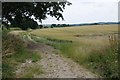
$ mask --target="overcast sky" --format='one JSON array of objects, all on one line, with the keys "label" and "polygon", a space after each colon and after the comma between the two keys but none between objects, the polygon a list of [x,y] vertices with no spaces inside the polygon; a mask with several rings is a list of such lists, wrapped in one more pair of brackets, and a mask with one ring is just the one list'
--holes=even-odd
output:
[{"label": "overcast sky", "polygon": [[118,20],[118,1],[120,0],[67,0],[69,1],[73,4],[70,6],[66,6],[66,8],[63,13],[64,19],[66,20],[62,21],[63,20],[57,21],[55,18],[49,17],[45,20],[44,20],[42,24],[63,24],[61,23],[70,24],[74,24],[85,23],[100,22],[117,22]]}]

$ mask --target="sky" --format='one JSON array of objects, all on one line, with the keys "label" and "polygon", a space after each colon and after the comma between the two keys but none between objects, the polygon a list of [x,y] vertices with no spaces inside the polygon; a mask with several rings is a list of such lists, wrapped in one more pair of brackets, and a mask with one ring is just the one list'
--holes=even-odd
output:
[{"label": "sky", "polygon": [[[66,6],[66,8],[62,14],[63,14],[64,20],[65,21],[59,20],[61,21],[57,21],[55,18],[48,16],[48,18],[47,19],[42,21],[42,25],[43,24],[76,24],[87,23],[102,22],[117,22],[118,20],[118,4],[119,0],[67,0],[73,4],[69,6]],[[37,23],[40,24],[41,24],[41,23]]]}]

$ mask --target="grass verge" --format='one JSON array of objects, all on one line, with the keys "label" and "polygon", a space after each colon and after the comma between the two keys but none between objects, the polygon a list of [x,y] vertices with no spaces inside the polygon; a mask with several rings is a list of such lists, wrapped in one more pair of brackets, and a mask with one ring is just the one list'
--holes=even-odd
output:
[{"label": "grass verge", "polygon": [[[10,31],[4,30],[3,31],[2,37],[3,35],[2,42],[3,47],[2,50],[3,48],[2,53],[2,77],[5,78],[15,78],[16,76],[15,72],[16,68],[19,64],[23,63],[27,60],[25,59],[29,59],[33,61],[31,62],[35,62],[37,61],[41,58],[40,55],[36,54],[38,53],[33,52],[28,49],[27,49],[26,45],[27,45],[20,37],[13,35],[12,35],[8,33]],[[34,73],[31,73],[32,76]],[[26,72],[28,72],[27,69]]]}]

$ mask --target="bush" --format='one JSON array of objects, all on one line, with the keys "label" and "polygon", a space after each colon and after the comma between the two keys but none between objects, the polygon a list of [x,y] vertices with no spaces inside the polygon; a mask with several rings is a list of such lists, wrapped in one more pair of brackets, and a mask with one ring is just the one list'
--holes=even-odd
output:
[{"label": "bush", "polygon": [[98,50],[92,50],[91,54],[89,55],[88,60],[87,59],[88,65],[87,66],[95,70],[95,72],[101,73],[100,74],[101,76],[109,78],[119,78],[119,71],[118,66],[119,68],[118,63],[118,45],[117,36],[111,36],[110,35],[109,40],[110,45],[108,46],[103,47]]}]

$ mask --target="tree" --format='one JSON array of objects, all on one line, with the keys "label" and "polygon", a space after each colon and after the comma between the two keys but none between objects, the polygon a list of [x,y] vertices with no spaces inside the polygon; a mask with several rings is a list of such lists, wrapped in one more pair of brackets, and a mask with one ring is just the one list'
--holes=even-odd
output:
[{"label": "tree", "polygon": [[32,22],[32,24],[30,28],[33,29],[38,29],[38,25],[37,22],[33,21],[35,22]]},{"label": "tree", "polygon": [[37,21],[36,23],[34,20],[31,20],[27,23],[31,25],[28,26],[32,29],[37,29],[38,27]]},{"label": "tree", "polygon": [[43,29],[43,25],[39,25],[40,30],[42,27]]},{"label": "tree", "polygon": [[56,27],[56,24],[52,24],[51,27],[51,28]]},{"label": "tree", "polygon": [[[49,1],[51,2],[3,2],[2,5],[2,20],[3,18],[2,22],[3,24],[7,24],[7,26],[10,22],[11,25],[14,25],[21,28],[21,25],[25,27],[25,25],[27,25],[29,19],[29,21],[33,21],[32,16],[34,16],[36,20],[40,20],[38,21],[42,23],[42,20],[44,20],[48,17],[46,16],[49,15],[56,18],[58,20],[60,20],[60,17],[63,21],[64,19],[62,13],[65,8],[66,5],[71,5],[71,3],[67,1],[65,2],[53,2]],[[22,28],[23,30],[23,27]]]}]

